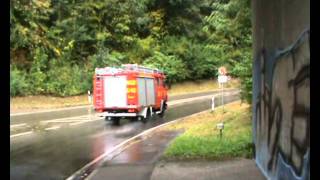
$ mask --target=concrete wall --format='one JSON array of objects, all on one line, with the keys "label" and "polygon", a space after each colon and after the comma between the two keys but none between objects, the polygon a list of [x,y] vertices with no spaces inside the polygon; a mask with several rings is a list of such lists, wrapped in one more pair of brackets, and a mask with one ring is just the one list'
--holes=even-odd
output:
[{"label": "concrete wall", "polygon": [[257,164],[265,175],[270,179],[309,179],[310,169],[310,129],[310,81],[309,77],[310,63],[310,29],[310,0],[252,0],[253,16],[254,63],[253,82],[253,124],[256,159]]}]

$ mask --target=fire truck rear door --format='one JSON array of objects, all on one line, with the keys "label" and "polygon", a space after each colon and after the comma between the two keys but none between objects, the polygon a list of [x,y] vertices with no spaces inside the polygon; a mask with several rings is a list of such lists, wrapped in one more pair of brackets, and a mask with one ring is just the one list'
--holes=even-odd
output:
[{"label": "fire truck rear door", "polygon": [[147,104],[150,105],[154,105],[155,103],[155,92],[154,79],[150,78],[145,78],[146,82],[147,94]]},{"label": "fire truck rear door", "polygon": [[126,76],[106,76],[104,79],[104,101],[105,107],[126,107],[127,105],[127,80]]},{"label": "fire truck rear door", "polygon": [[138,85],[139,101],[139,105],[143,106],[154,105],[155,103],[155,92],[154,79],[150,78],[139,77],[138,80]]}]

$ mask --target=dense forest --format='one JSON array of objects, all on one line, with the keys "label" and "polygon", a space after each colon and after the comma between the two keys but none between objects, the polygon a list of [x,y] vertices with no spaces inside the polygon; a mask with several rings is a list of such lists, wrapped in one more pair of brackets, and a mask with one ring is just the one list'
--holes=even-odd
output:
[{"label": "dense forest", "polygon": [[218,66],[224,65],[228,68],[229,74],[242,80],[243,98],[250,101],[251,95],[252,80],[251,75],[252,53],[250,0],[11,0],[10,13],[10,88],[11,96],[35,95],[42,94],[60,96],[65,96],[81,94],[92,88],[92,78],[95,67],[118,66],[124,63],[136,63],[151,67],[156,67],[164,71],[167,75],[169,84],[189,80],[216,78]]}]

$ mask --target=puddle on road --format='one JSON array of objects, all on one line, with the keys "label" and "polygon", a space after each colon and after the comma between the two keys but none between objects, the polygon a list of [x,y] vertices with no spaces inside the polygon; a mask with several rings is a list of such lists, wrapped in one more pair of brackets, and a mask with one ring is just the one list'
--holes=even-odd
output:
[{"label": "puddle on road", "polygon": [[[178,135],[182,131],[170,131],[158,130],[151,135],[153,136],[149,135],[135,138],[134,140],[124,147],[122,147],[113,152],[108,155],[108,157],[114,157],[110,160],[106,160],[103,162],[98,162],[89,167],[78,174],[72,179],[76,180],[80,180],[84,179],[92,173],[96,169],[103,167],[108,167],[120,164],[130,165],[147,164],[151,164],[155,162],[159,158],[166,147],[172,139]],[[108,175],[114,176],[111,174],[107,174],[102,178],[109,179]]]},{"label": "puddle on road", "polygon": [[138,140],[134,143],[129,146],[129,147],[122,149],[122,151],[112,159],[105,162],[102,166],[108,166],[116,164],[133,164],[148,163],[152,163],[156,161],[157,159],[162,153],[170,141],[175,137],[182,132],[174,131],[166,131],[163,130],[152,133],[152,136],[148,135],[141,140]]}]

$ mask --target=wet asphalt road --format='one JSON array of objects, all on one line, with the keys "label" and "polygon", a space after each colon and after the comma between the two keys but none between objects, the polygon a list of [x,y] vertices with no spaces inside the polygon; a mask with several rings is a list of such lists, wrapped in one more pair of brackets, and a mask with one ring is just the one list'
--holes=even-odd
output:
[{"label": "wet asphalt road", "polygon": [[[28,179],[32,180],[43,179],[65,179],[85,165],[123,141],[138,134],[143,131],[169,121],[196,113],[207,109],[211,107],[211,99],[199,100],[170,107],[169,108],[164,118],[155,118],[151,121],[144,124],[140,122],[131,122],[127,120],[122,120],[120,126],[112,126],[110,122],[105,122],[102,118],[73,126],[69,123],[57,122],[51,122],[54,124],[67,124],[58,129],[45,130],[40,128],[33,133],[18,137],[11,140],[10,145],[10,179]],[[237,100],[237,95],[225,99],[225,103]],[[216,106],[220,105],[220,100],[216,98]]]},{"label": "wet asphalt road", "polygon": [[[88,173],[88,180],[98,180],[102,179],[115,180],[149,180],[153,171],[155,164],[159,159],[170,141],[174,139],[177,135],[181,133],[180,131],[155,130],[154,132],[150,133],[150,135],[140,136],[133,142],[129,145],[122,149],[120,153],[116,153],[109,159],[102,162],[99,166],[95,167],[95,171]],[[80,173],[76,178],[71,180],[82,180]],[[81,175],[85,178],[84,174]]]}]

